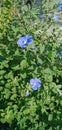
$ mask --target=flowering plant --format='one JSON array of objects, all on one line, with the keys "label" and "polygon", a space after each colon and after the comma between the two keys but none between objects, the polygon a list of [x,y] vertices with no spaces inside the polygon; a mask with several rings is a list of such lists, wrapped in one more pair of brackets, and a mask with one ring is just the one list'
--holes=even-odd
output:
[{"label": "flowering plant", "polygon": [[[61,26],[58,25],[59,18],[60,19],[58,14],[62,12],[58,10],[57,2],[58,0],[53,1],[43,0],[26,0],[20,1],[16,0],[12,1],[8,0],[1,0],[0,3],[0,124],[1,130],[61,130],[62,128],[62,33]],[[40,18],[39,13],[39,12],[42,12]]]}]

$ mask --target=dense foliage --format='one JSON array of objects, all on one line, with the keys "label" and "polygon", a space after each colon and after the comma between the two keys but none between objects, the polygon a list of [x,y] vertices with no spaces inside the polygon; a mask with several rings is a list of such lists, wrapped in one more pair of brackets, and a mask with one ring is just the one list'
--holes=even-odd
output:
[{"label": "dense foliage", "polygon": [[55,0],[56,1],[52,0],[51,1],[47,0],[31,0],[31,2],[29,2],[22,0],[0,0],[0,124],[1,130],[62,130],[62,38],[61,40],[62,33],[61,26],[58,24],[61,23],[62,3],[56,3],[59,1]]}]

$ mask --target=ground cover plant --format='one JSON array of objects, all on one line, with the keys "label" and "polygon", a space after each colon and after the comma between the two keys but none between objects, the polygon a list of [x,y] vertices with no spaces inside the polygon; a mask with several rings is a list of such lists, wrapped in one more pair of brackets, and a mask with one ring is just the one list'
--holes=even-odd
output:
[{"label": "ground cover plant", "polygon": [[0,0],[0,129],[3,130],[62,130],[62,34],[61,25],[62,21],[61,17],[62,11],[62,2],[57,0],[53,1],[54,0],[33,0],[29,1],[25,0],[11,0],[13,1],[7,0]]}]

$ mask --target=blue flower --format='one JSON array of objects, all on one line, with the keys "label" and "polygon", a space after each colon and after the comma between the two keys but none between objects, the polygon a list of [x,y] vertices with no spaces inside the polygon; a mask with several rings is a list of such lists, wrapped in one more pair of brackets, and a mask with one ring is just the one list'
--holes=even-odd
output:
[{"label": "blue flower", "polygon": [[55,14],[53,14],[53,19],[57,21],[59,20],[58,16]]},{"label": "blue flower", "polygon": [[61,12],[62,10],[62,3],[61,1],[58,5],[58,8]]},{"label": "blue flower", "polygon": [[62,55],[62,51],[60,51],[57,53],[57,57],[58,56]]},{"label": "blue flower", "polygon": [[32,36],[27,35],[25,36],[20,37],[18,41],[17,42],[18,45],[22,48],[26,48],[27,45],[32,44],[33,40]]},{"label": "blue flower", "polygon": [[30,79],[30,84],[32,85],[32,89],[35,90],[37,90],[41,85],[41,81],[37,78],[34,78]]},{"label": "blue flower", "polygon": [[41,66],[41,63],[39,62],[36,63],[38,64],[36,65]]},{"label": "blue flower", "polygon": [[44,18],[43,17],[43,15],[41,11],[39,15],[40,19]]},{"label": "blue flower", "polygon": [[26,93],[26,97],[29,96],[29,93],[27,89]]},{"label": "blue flower", "polygon": [[5,58],[0,58],[0,62],[1,61]]}]

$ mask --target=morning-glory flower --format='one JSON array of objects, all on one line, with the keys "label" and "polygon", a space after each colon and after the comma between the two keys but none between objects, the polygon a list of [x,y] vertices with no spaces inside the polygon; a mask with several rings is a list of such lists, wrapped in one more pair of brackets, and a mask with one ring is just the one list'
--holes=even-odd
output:
[{"label": "morning-glory flower", "polygon": [[22,48],[26,48],[26,46],[33,43],[33,39],[32,36],[28,35],[20,37],[18,41],[17,42],[18,45]]},{"label": "morning-glory flower", "polygon": [[61,12],[62,10],[62,3],[61,1],[58,5],[58,8]]},{"label": "morning-glory flower", "polygon": [[53,19],[56,21],[60,20],[59,19],[57,15],[55,14],[53,14]]},{"label": "morning-glory flower", "polygon": [[29,96],[29,93],[27,89],[26,93],[26,97]]},{"label": "morning-glory flower", "polygon": [[33,90],[37,90],[41,85],[41,81],[37,78],[32,78],[31,80],[30,78],[30,83],[32,87]]}]

